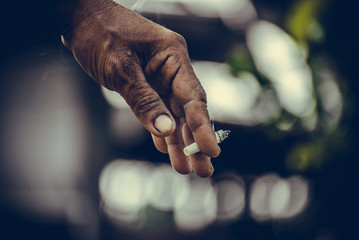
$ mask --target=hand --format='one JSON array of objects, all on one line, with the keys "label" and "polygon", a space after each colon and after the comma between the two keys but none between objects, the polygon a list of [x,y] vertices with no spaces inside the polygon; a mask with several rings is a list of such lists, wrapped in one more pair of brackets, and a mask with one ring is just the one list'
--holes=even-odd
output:
[{"label": "hand", "polygon": [[[220,152],[208,113],[205,93],[192,68],[188,54],[186,43],[183,37],[115,3],[112,3],[98,11],[94,11],[82,19],[68,32],[62,36],[63,43],[72,50],[75,58],[89,75],[105,87],[111,90],[116,91],[124,98],[141,123],[152,135],[156,148],[163,153],[168,153],[173,167],[178,173],[187,174],[193,170],[198,176],[205,177],[211,176],[214,170],[209,157],[217,157]],[[183,153],[183,148],[196,141],[201,151],[187,158]]]}]

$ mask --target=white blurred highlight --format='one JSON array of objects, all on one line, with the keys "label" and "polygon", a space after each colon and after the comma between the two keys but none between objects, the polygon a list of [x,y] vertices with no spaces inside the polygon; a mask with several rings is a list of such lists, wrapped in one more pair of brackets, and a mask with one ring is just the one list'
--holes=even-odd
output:
[{"label": "white blurred highlight", "polygon": [[[102,209],[108,218],[116,223],[130,227],[140,228],[145,221],[154,221],[155,215],[147,216],[146,207],[151,206],[159,211],[172,212],[175,224],[179,230],[187,232],[198,231],[216,222],[221,223],[227,223],[239,220],[246,209],[246,188],[244,180],[236,174],[223,174],[212,183],[211,179],[202,179],[193,174],[187,175],[179,175],[168,165],[155,165],[147,162],[132,160],[118,159],[107,164],[101,173],[99,181],[100,193],[102,201]],[[309,184],[304,178],[297,176],[284,179],[275,174],[271,173],[259,177],[253,182],[249,190],[249,206],[250,216],[259,222],[271,220],[285,220],[292,219],[301,214],[307,208],[309,191]]]},{"label": "white blurred highlight", "polygon": [[290,193],[291,195],[290,185],[284,180],[278,180],[273,186],[273,187],[269,196],[269,209],[271,213],[274,218],[281,215],[281,213],[285,212],[290,200]]},{"label": "white blurred highlight", "polygon": [[217,119],[223,116],[230,118],[239,118],[250,110],[259,94],[261,90],[261,87],[253,74],[247,73],[241,78],[237,78],[231,75],[229,71],[229,66],[225,64],[210,62],[196,62],[192,64],[196,74],[202,81],[202,84],[208,95],[208,102],[209,110],[214,118]]},{"label": "white blurred highlight", "polygon": [[161,165],[154,169],[147,183],[147,188],[150,193],[149,203],[157,209],[164,211],[169,211],[173,209],[176,201],[177,203],[189,190],[191,186],[189,184],[189,179],[185,176],[177,174],[169,165]]},{"label": "white blurred highlight", "polygon": [[208,179],[200,179],[196,177],[191,181],[191,188],[180,196],[180,200],[176,202],[174,212],[174,219],[176,224],[179,229],[186,231],[192,231],[199,230],[203,228],[209,224],[215,221],[217,213],[217,200],[215,191],[213,187]]},{"label": "white blurred highlight", "polygon": [[247,0],[198,0],[194,1],[190,0],[139,0],[135,1],[127,0],[115,0],[120,4],[132,10],[143,13],[184,16],[194,16],[204,18],[220,18],[226,26],[234,30],[240,30],[245,28],[247,24],[257,18],[257,14],[254,6],[251,1]]},{"label": "white blurred highlight", "polygon": [[220,179],[216,182],[217,198],[217,205],[218,209],[217,214],[217,220],[221,222],[226,222],[236,220],[243,214],[246,202],[245,197],[246,195],[245,190],[245,186],[243,180],[237,176],[233,175],[228,175]]},{"label": "white blurred highlight", "polygon": [[179,229],[186,231],[194,231],[205,227],[216,219],[217,213],[217,201],[216,192],[209,179],[201,179],[191,174],[185,176],[177,174],[169,165],[162,165],[156,166],[147,162],[141,162],[133,160],[118,159],[111,162],[105,166],[101,173],[99,181],[99,185],[102,202],[102,209],[106,215],[115,223],[132,227],[138,227],[146,218],[144,209],[150,205],[160,211],[173,211],[175,223]]},{"label": "white blurred highlight", "polygon": [[236,30],[244,28],[249,22],[257,18],[257,14],[255,9],[252,3],[248,0],[199,0],[195,1],[187,0],[177,1],[182,2],[190,12],[197,16],[209,18],[221,18],[224,23],[229,27]]},{"label": "white blurred highlight", "polygon": [[273,187],[274,183],[278,181],[280,177],[275,174],[270,174],[268,175],[267,175],[257,179],[252,185],[250,189],[250,212],[253,218],[259,221],[263,221],[270,220],[272,216],[270,210],[270,204],[269,197]]},{"label": "white blurred highlight", "polygon": [[278,176],[274,174],[268,174],[257,179],[252,185],[250,191],[250,212],[253,218],[260,222],[262,221],[286,219],[292,218],[298,215],[304,211],[308,203],[308,193],[309,186],[307,181],[300,177],[292,177],[288,179],[282,179]]},{"label": "white blurred highlight", "polygon": [[291,192],[289,204],[286,210],[281,213],[278,217],[282,219],[286,218],[290,218],[298,215],[304,211],[307,206],[309,202],[309,184],[307,180],[303,178],[298,176],[295,176],[288,179],[287,182],[290,186]]},{"label": "white blurred highlight", "polygon": [[314,114],[316,106],[316,102],[313,93],[312,73],[306,62],[306,56],[302,48],[286,33],[281,29],[275,25],[266,21],[258,21],[250,26],[246,34],[247,44],[252,55],[255,63],[260,72],[270,80],[275,88],[281,105],[288,111],[299,117],[306,117]]},{"label": "white blurred highlight", "polygon": [[196,74],[199,78],[207,94],[208,102],[208,108],[212,119],[216,121],[234,124],[253,125],[265,122],[266,120],[279,114],[280,109],[275,99],[275,96],[268,91],[263,92],[263,91],[256,77],[252,74],[248,72],[241,72],[238,77],[235,77],[230,73],[228,64],[213,62],[199,61],[197,62],[193,62],[193,67]]},{"label": "white blurred highlight", "polygon": [[340,118],[342,114],[343,104],[343,100],[342,95],[336,80],[335,74],[327,67],[321,67],[324,68],[319,71],[320,79],[319,88],[318,88],[320,96],[322,100],[322,106],[326,114],[326,120],[329,126],[332,126],[336,124]]},{"label": "white blurred highlight", "polygon": [[109,104],[116,109],[122,110],[125,109],[129,109],[129,107],[125,100],[124,100],[120,94],[114,91],[109,90],[102,86],[101,85],[101,89],[104,97]]},{"label": "white blurred highlight", "polygon": [[229,0],[227,4],[223,4],[222,1],[217,1],[217,3],[219,11],[219,15],[222,20],[226,26],[233,30],[241,30],[246,28],[250,22],[251,22],[257,19],[257,13],[255,8],[251,1],[247,0]]},{"label": "white blurred highlight", "polygon": [[110,163],[102,170],[99,181],[99,188],[105,212],[111,217],[120,222],[133,223],[139,220],[141,209],[147,204],[148,196],[146,193],[146,184],[148,172],[148,165],[136,161],[126,160],[117,160]]}]

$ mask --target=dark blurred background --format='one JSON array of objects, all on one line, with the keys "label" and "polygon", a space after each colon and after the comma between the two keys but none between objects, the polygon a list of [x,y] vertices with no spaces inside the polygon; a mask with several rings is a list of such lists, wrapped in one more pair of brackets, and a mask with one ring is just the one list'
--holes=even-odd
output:
[{"label": "dark blurred background", "polygon": [[359,221],[357,136],[358,132],[356,110],[358,83],[356,78],[359,36],[356,4],[352,1],[326,0],[251,0],[156,0],[138,1],[124,0],[119,2],[158,23],[180,33],[186,38],[194,68],[207,93],[210,112],[216,129],[231,129],[230,138],[221,144],[222,154],[212,161],[216,172],[210,179],[201,179],[193,175],[183,176],[176,173],[170,168],[168,156],[157,152],[149,135],[135,118],[120,96],[102,88],[82,71],[68,50],[62,46],[58,36],[48,30],[48,21],[44,16],[47,9],[36,1],[6,3],[1,7],[0,102],[0,239],[182,239],[292,239],[334,240],[359,239],[357,228]]}]

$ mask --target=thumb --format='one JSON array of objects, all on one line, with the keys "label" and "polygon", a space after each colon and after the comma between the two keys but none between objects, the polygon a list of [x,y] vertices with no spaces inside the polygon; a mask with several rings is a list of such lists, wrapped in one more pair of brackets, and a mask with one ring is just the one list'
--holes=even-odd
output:
[{"label": "thumb", "polygon": [[115,84],[121,87],[117,91],[122,95],[136,116],[142,124],[149,132],[158,137],[164,137],[173,133],[176,127],[174,118],[159,95],[149,84],[146,80],[142,69],[138,63],[134,62],[131,64],[126,65],[126,71],[119,71],[122,73],[117,80],[122,82],[122,84]]}]

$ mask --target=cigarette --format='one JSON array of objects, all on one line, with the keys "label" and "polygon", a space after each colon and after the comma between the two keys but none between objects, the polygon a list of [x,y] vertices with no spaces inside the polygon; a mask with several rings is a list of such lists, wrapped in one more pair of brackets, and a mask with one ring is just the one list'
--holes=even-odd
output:
[{"label": "cigarette", "polygon": [[[195,153],[200,152],[200,150],[196,142],[194,142],[183,149],[184,154],[187,156],[189,156]],[[224,141],[229,136],[230,130],[220,130],[215,132],[216,138],[218,144]]]}]

